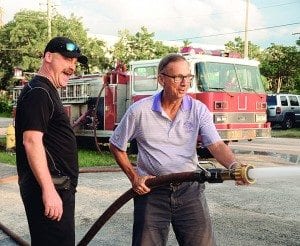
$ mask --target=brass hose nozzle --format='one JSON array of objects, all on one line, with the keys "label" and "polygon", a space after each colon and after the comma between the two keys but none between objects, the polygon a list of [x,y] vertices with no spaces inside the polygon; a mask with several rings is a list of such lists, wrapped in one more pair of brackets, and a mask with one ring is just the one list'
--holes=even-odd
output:
[{"label": "brass hose nozzle", "polygon": [[248,172],[249,170],[254,168],[254,166],[248,164],[246,165],[239,165],[235,168],[230,170],[225,170],[221,172],[221,178],[223,181],[226,180],[232,180],[241,181],[247,184],[253,184],[255,183],[255,179],[250,178],[248,174]]},{"label": "brass hose nozzle", "polygon": [[254,166],[248,164],[246,165],[240,165],[232,171],[235,173],[233,174],[235,178],[233,178],[237,181],[242,181],[247,184],[253,184],[255,183],[255,179],[250,178],[248,174],[248,172],[249,170],[254,168]]}]

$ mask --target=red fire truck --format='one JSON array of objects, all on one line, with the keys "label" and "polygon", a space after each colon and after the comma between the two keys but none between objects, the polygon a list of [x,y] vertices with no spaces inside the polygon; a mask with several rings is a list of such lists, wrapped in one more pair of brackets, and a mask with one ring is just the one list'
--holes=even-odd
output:
[{"label": "red fire truck", "polygon": [[[199,54],[187,52],[182,54],[188,61],[195,77],[188,92],[192,97],[205,103],[213,115],[215,125],[222,139],[227,142],[245,139],[250,140],[257,138],[263,138],[270,137],[271,129],[266,117],[266,96],[261,79],[257,61],[230,57],[230,53],[226,58],[221,52],[210,52],[211,55]],[[114,70],[104,75],[98,74],[80,76],[70,79],[67,87],[60,90],[61,99],[70,117],[76,136],[81,139],[94,138],[103,143],[107,142],[113,131],[120,121],[126,110],[133,102],[156,93],[162,89],[157,80],[157,69],[160,59],[150,60],[132,61],[128,72],[120,65]],[[20,88],[15,87],[14,97],[16,100]]]}]

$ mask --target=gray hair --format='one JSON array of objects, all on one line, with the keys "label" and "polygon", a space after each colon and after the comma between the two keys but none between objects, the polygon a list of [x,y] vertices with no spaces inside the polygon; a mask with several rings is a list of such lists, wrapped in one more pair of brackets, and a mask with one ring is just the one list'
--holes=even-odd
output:
[{"label": "gray hair", "polygon": [[182,54],[170,53],[172,54],[169,54],[162,58],[158,66],[158,74],[160,74],[169,63],[180,61],[184,61],[188,62],[187,61],[184,56],[180,55]]}]

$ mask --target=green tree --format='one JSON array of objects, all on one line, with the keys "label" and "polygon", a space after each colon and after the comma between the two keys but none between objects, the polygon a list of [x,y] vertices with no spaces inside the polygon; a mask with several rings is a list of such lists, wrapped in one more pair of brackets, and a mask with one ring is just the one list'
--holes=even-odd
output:
[{"label": "green tree", "polygon": [[121,61],[128,64],[129,61],[134,59],[133,54],[132,45],[133,41],[133,37],[134,36],[130,35],[129,31],[125,29],[126,30],[120,31],[118,32],[119,40],[114,44],[112,52],[113,60],[113,62]]},{"label": "green tree", "polygon": [[189,40],[188,39],[184,40],[183,41],[183,47],[187,47],[191,45],[189,44],[193,43]]},{"label": "green tree", "polygon": [[[47,17],[45,12],[24,10],[19,12],[15,15],[13,20],[8,23],[0,29],[0,61],[1,81],[0,88],[5,89],[8,85],[13,83],[13,75],[14,67],[22,68],[24,71],[32,73],[36,72],[40,65],[42,54],[48,39]],[[97,71],[107,68],[107,63],[104,58],[105,50],[105,46],[104,42],[95,40],[87,37],[87,33],[83,26],[80,18],[76,18],[73,14],[69,19],[58,14],[53,17],[52,24],[52,37],[57,36],[65,36],[70,38],[80,45],[82,51],[90,60],[89,64],[91,71],[97,67]],[[78,72],[80,73],[86,69],[83,67],[79,67]]]},{"label": "green tree", "polygon": [[[229,41],[229,42],[225,44],[225,47],[228,52],[236,52],[243,56],[245,43],[242,39],[241,37],[237,37],[233,40],[235,41]],[[259,46],[254,44],[249,41],[248,43],[249,57],[251,59],[255,59],[259,60],[261,52],[260,53],[260,48]]]},{"label": "green tree", "polygon": [[138,31],[135,35],[131,35],[128,30],[119,31],[119,38],[118,42],[114,46],[114,48],[112,52],[114,61],[121,61],[128,65],[129,61],[134,60],[139,60],[152,59],[159,58],[168,53],[177,52],[177,48],[164,45],[161,41],[154,41],[154,33],[149,33],[146,27],[141,27],[140,31]]},{"label": "green tree", "polygon": [[89,38],[85,46],[85,49],[84,54],[88,57],[89,61],[89,72],[91,73],[102,72],[107,69],[110,65],[109,59],[105,56],[108,51],[107,50],[105,42],[101,40],[99,40],[95,38]]},{"label": "green tree", "polygon": [[264,50],[261,60],[261,73],[268,78],[269,85],[269,89],[274,92],[278,93],[283,90],[289,92],[296,92],[300,87],[300,54],[295,46],[286,46],[271,44],[271,46]]}]

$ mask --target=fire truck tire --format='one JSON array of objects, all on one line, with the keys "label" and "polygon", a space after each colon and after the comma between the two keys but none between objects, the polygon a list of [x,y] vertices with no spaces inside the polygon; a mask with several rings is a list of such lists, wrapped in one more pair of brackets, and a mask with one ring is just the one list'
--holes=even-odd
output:
[{"label": "fire truck tire", "polygon": [[128,149],[128,154],[136,154],[134,155],[138,154],[138,152],[137,141],[134,139],[130,141],[130,145]]},{"label": "fire truck tire", "polygon": [[197,153],[199,157],[204,159],[213,158],[213,157],[209,150],[207,150],[209,149],[204,147],[200,147],[198,148],[197,149]]}]

